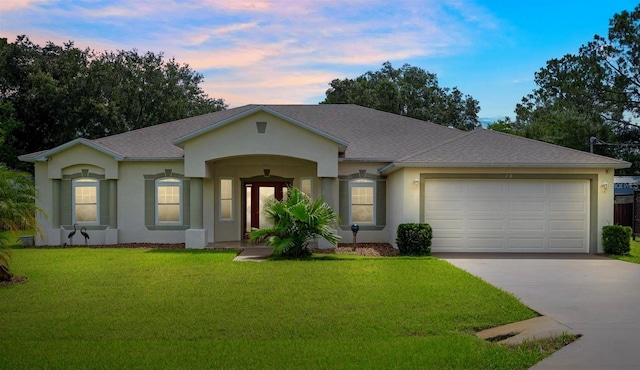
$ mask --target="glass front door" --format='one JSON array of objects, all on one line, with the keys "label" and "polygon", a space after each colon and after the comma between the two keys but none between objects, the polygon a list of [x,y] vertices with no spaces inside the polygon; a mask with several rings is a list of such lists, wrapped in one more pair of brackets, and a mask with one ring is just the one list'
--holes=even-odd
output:
[{"label": "glass front door", "polygon": [[268,182],[256,182],[245,184],[245,202],[246,204],[244,228],[246,235],[253,229],[266,228],[273,226],[267,219],[264,211],[264,207],[267,202],[273,199],[282,200],[286,194],[290,183],[276,182],[272,183]]}]

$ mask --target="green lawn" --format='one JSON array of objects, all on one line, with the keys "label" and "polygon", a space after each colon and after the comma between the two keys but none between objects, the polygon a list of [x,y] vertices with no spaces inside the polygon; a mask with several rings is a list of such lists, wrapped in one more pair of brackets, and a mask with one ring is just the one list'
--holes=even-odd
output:
[{"label": "green lawn", "polygon": [[635,238],[639,240],[635,240],[637,241],[631,240],[631,249],[629,254],[627,255],[608,255],[608,257],[625,261],[640,264],[640,238]]},{"label": "green lawn", "polygon": [[474,335],[476,330],[535,317],[534,313],[511,296],[442,261],[429,258],[319,258],[305,261],[231,262],[236,252],[126,249],[18,249],[13,249],[12,272],[29,277],[29,282],[0,288],[1,347],[0,368],[93,368],[223,368],[230,369],[263,368],[273,369],[302,368],[420,368],[509,369],[528,368],[548,355],[535,346],[508,347],[479,340]]}]

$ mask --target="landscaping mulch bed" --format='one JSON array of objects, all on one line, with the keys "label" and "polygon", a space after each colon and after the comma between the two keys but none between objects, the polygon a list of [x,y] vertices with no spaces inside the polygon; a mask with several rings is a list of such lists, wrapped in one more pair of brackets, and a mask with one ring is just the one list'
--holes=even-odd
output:
[{"label": "landscaping mulch bed", "polygon": [[337,247],[333,249],[314,249],[312,253],[323,254],[349,254],[365,256],[395,256],[399,255],[399,251],[391,245],[387,243],[356,243],[356,247],[354,251],[352,243],[339,243]]}]

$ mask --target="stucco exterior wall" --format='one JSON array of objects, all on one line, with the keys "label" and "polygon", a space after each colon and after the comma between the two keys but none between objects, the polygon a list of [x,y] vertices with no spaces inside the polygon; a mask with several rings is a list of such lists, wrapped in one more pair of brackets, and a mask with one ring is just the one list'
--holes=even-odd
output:
[{"label": "stucco exterior wall", "polygon": [[42,215],[38,214],[37,217],[38,222],[45,235],[38,236],[35,241],[36,245],[49,245],[50,243],[49,239],[53,237],[51,224],[52,220],[51,217],[53,209],[53,198],[52,194],[53,186],[53,181],[48,177],[47,166],[47,162],[36,162],[34,169],[35,170],[34,177],[37,194],[36,205],[45,213]]},{"label": "stucco exterior wall", "polygon": [[48,162],[47,175],[49,179],[58,179],[62,178],[64,169],[71,166],[80,167],[84,164],[88,165],[92,165],[103,169],[104,173],[106,179],[118,179],[118,166],[119,162],[112,157],[84,145],[79,144],[53,155]]},{"label": "stucco exterior wall", "polygon": [[[339,144],[310,131],[279,118],[263,112],[259,112],[189,140],[184,144],[185,154],[185,175],[191,177],[212,177],[207,172],[209,167],[203,165],[207,161],[222,158],[251,155],[275,155],[303,159],[318,163],[316,177],[335,177],[338,172],[338,162]],[[267,122],[265,133],[258,133],[257,122]]]},{"label": "stucco exterior wall", "polygon": [[117,183],[118,189],[118,220],[119,242],[124,243],[144,242],[157,243],[183,243],[185,238],[185,230],[148,230],[145,225],[145,214],[144,175],[150,175],[164,172],[167,169],[171,169],[173,173],[184,174],[184,166],[181,161],[173,162],[121,162],[120,167],[120,178]]}]

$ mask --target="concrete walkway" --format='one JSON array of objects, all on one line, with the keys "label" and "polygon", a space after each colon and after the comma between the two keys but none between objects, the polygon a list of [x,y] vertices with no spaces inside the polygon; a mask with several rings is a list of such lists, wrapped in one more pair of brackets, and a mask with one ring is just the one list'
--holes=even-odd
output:
[{"label": "concrete walkway", "polygon": [[640,265],[589,255],[535,255],[439,254],[435,255],[518,297],[526,305],[543,315],[548,315],[575,333],[583,334],[581,338],[536,365],[533,369],[640,369]]},{"label": "concrete walkway", "polygon": [[268,257],[272,255],[274,249],[266,247],[252,247],[248,248],[244,248],[232,261],[247,261],[258,262],[267,261]]}]

